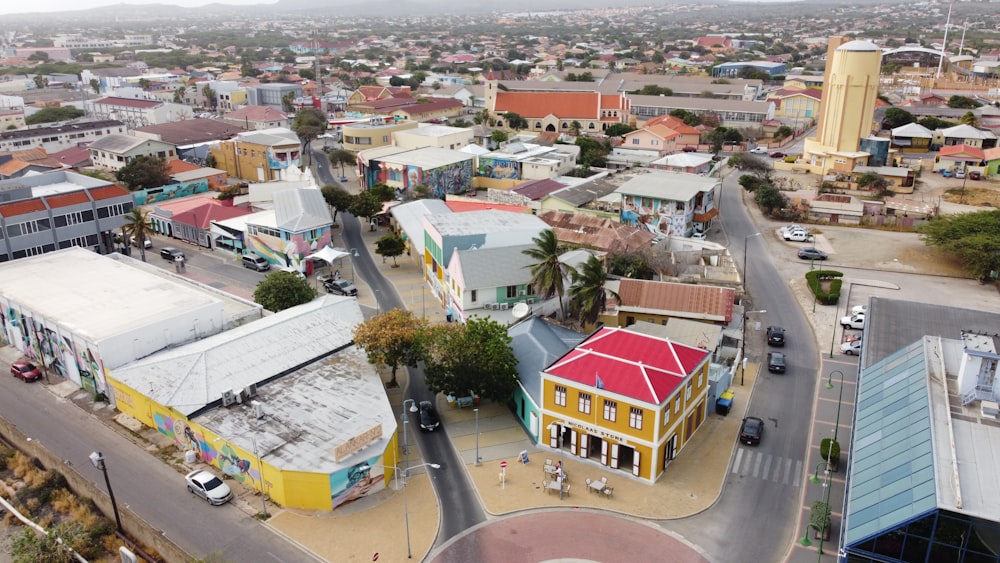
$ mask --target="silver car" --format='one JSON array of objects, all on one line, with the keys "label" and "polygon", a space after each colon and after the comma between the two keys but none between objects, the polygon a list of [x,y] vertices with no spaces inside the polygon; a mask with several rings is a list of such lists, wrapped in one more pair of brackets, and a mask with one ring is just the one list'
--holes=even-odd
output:
[{"label": "silver car", "polygon": [[202,498],[211,504],[216,506],[224,504],[233,498],[233,494],[229,486],[216,476],[207,471],[201,470],[195,470],[185,475],[185,480],[187,484],[187,489],[193,494]]}]

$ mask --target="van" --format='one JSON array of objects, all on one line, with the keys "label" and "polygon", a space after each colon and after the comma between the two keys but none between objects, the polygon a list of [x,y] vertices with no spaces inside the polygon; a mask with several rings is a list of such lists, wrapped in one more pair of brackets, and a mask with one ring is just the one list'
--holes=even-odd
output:
[{"label": "van", "polygon": [[271,265],[267,260],[259,256],[252,254],[247,254],[242,257],[242,262],[244,267],[258,271],[266,271],[270,269]]}]

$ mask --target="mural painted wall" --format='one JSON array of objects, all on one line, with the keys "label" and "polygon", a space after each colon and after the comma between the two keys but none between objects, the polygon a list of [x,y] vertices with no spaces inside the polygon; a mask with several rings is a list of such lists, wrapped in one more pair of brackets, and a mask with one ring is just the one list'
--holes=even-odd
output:
[{"label": "mural painted wall", "polygon": [[331,507],[334,509],[341,505],[358,499],[379,491],[385,487],[385,473],[380,460],[382,456],[375,456],[368,460],[360,462],[349,468],[330,475]]},{"label": "mural painted wall", "polygon": [[67,331],[21,309],[0,296],[0,322],[3,326],[2,335],[3,344],[15,347],[31,361],[45,366],[53,373],[70,380],[93,393],[107,394],[109,390],[107,386],[104,367],[97,345]]},{"label": "mural painted wall", "polygon": [[[446,194],[462,194],[472,188],[473,166],[471,160],[466,160],[427,171],[421,176],[417,167],[409,167],[418,171],[416,175],[418,179],[416,184],[408,182],[407,188],[411,189],[418,185],[424,185],[429,187],[432,195],[443,200]],[[413,174],[408,172],[411,178]]]},{"label": "mural painted wall", "polygon": [[201,179],[196,181],[172,184],[155,188],[133,191],[133,197],[136,205],[140,206],[188,196],[209,191],[209,184],[208,179]]},{"label": "mural painted wall", "polygon": [[692,213],[683,202],[679,202],[628,195],[623,195],[621,218],[622,223],[631,226],[644,226],[652,232],[660,232],[676,236],[683,236],[686,232]]},{"label": "mural painted wall", "polygon": [[271,264],[280,267],[293,267],[301,271],[305,270],[304,264],[306,257],[332,244],[332,232],[330,226],[301,233],[297,233],[290,236],[289,240],[284,240],[280,237],[259,233],[255,235],[247,234],[245,242],[247,249],[268,260]]},{"label": "mural painted wall", "polygon": [[520,169],[519,162],[515,160],[488,158],[480,158],[478,167],[477,176],[485,177],[495,179],[520,179]]}]

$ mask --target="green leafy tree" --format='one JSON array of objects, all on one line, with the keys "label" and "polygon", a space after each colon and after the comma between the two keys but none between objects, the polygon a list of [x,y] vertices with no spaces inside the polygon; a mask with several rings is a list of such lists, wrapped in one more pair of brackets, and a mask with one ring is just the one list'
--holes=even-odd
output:
[{"label": "green leafy tree", "polygon": [[217,106],[218,102],[215,91],[209,86],[207,85],[202,88],[202,94],[206,101],[207,107],[214,110]]},{"label": "green leafy tree", "polygon": [[973,99],[959,95],[953,95],[948,99],[947,104],[949,108],[968,109],[974,109],[980,107],[982,104]]},{"label": "green leafy tree", "polygon": [[633,251],[631,252],[617,253],[610,255],[608,262],[608,270],[610,274],[631,279],[653,279],[655,272],[652,266],[644,253]]},{"label": "green leafy tree", "polygon": [[328,123],[325,115],[319,110],[315,108],[301,108],[295,115],[293,122],[290,127],[302,141],[307,146],[328,128]]},{"label": "green leafy tree", "polygon": [[914,115],[904,109],[894,108],[886,108],[883,120],[883,127],[887,129],[894,129],[910,123],[913,123],[917,121]]},{"label": "green leafy tree", "polygon": [[695,114],[683,109],[674,109],[669,112],[669,115],[679,118],[686,124],[690,126],[695,127],[702,124],[701,118]]},{"label": "green leafy tree", "polygon": [[94,78],[89,80],[89,85],[95,94],[101,93],[100,92],[100,83],[98,79]]},{"label": "green leafy tree", "polygon": [[607,297],[609,293],[617,300],[618,294],[605,287],[607,275],[603,262],[592,254],[578,269],[571,272],[572,285],[569,291],[571,313],[576,316],[582,326],[591,326],[596,324],[601,313],[606,310]]},{"label": "green leafy tree", "polygon": [[624,123],[616,123],[606,128],[605,134],[610,137],[624,136],[625,135],[636,130],[636,128],[628,124]]},{"label": "green leafy tree", "polygon": [[859,188],[874,191],[881,193],[885,191],[888,187],[887,181],[880,175],[870,172],[866,172],[858,177],[856,181],[859,187]]},{"label": "green leafy tree", "polygon": [[282,108],[284,112],[291,113],[295,111],[294,102],[296,96],[294,92],[288,92],[281,98]]},{"label": "green leafy tree", "polygon": [[431,391],[466,397],[471,392],[485,399],[503,403],[510,401],[518,383],[517,360],[510,346],[511,339],[503,325],[489,318],[472,317],[465,323],[450,323],[433,326],[429,331],[425,368],[425,383]]},{"label": "green leafy tree", "polygon": [[932,131],[939,129],[943,129],[952,127],[956,125],[956,123],[933,117],[925,117],[918,120],[917,123]]},{"label": "green leafy tree", "polygon": [[173,97],[173,103],[184,103],[184,96],[186,92],[186,88],[183,86],[179,86],[174,90]]},{"label": "green leafy tree", "polygon": [[39,62],[49,62],[49,55],[42,51],[37,51],[28,56],[28,61]]},{"label": "green leafy tree", "polygon": [[377,214],[381,212],[383,202],[374,194],[369,190],[352,197],[352,200],[348,210],[351,214],[357,217],[363,217],[370,220]]},{"label": "green leafy tree", "polygon": [[789,126],[783,125],[777,128],[774,133],[773,137],[776,141],[780,141],[788,137],[793,135],[793,131]]},{"label": "green leafy tree", "polygon": [[388,257],[393,259],[393,268],[398,266],[396,258],[404,252],[406,247],[405,242],[398,233],[392,232],[379,238],[376,242],[376,253],[384,258]]},{"label": "green leafy tree", "polygon": [[495,146],[499,146],[503,143],[509,141],[509,136],[507,132],[501,129],[494,129],[491,134],[491,140]]},{"label": "green leafy tree", "polygon": [[115,178],[126,185],[130,191],[144,188],[154,188],[170,184],[170,179],[168,165],[166,159],[148,155],[140,155],[135,157],[115,173]]},{"label": "green leafy tree", "polygon": [[1000,269],[1000,209],[941,216],[921,226],[919,231],[927,245],[939,248],[958,257],[966,270],[972,275],[982,280],[990,279],[991,273]]},{"label": "green leafy tree", "polygon": [[978,119],[972,111],[967,111],[960,119],[960,123],[972,126],[973,127],[977,127],[979,123]]},{"label": "green leafy tree", "polygon": [[536,247],[522,250],[523,254],[537,262],[530,265],[532,285],[539,291],[539,295],[544,299],[549,299],[554,296],[558,297],[560,318],[564,312],[563,297],[566,278],[573,269],[569,266],[564,264],[558,259],[563,252],[555,232],[551,229],[547,229],[532,239]]},{"label": "green leafy tree", "polygon": [[759,186],[754,192],[757,205],[767,214],[772,215],[784,208],[788,206],[788,200],[781,192],[778,188],[768,183]]},{"label": "green leafy tree", "polygon": [[333,185],[328,185],[321,188],[321,192],[327,204],[334,209],[333,216],[333,221],[336,222],[337,212],[349,210],[353,196],[341,187]]},{"label": "green leafy tree", "polygon": [[418,318],[409,311],[397,308],[377,315],[355,327],[353,337],[355,344],[366,351],[369,363],[390,367],[392,376],[390,387],[397,387],[397,369],[405,365],[414,365],[424,357],[423,339],[427,324],[425,320]]},{"label": "green leafy tree", "polygon": [[528,122],[523,117],[516,113],[512,112],[507,112],[503,114],[504,121],[506,121],[507,127],[516,131],[527,129],[529,126]]},{"label": "green leafy tree", "polygon": [[379,202],[383,202],[392,201],[395,197],[395,190],[391,187],[383,183],[377,183],[368,190]]},{"label": "green leafy tree", "polygon": [[49,83],[49,79],[40,74],[36,74],[33,78],[33,81],[37,89],[43,89],[47,87]]},{"label": "green leafy tree", "polygon": [[357,158],[353,153],[344,149],[338,149],[330,152],[328,155],[328,159],[331,165],[335,166],[339,165],[341,173],[341,177],[345,177],[345,172],[344,168],[345,164],[349,165],[356,164]]},{"label": "green leafy tree", "polygon": [[139,85],[140,89],[145,91],[149,89],[151,85],[151,81],[148,79],[144,78],[140,78],[138,82],[138,87]]},{"label": "green leafy tree", "polygon": [[25,528],[11,540],[10,552],[15,563],[75,563],[76,559],[71,550],[79,550],[88,551],[86,547],[89,540],[88,533],[80,524],[73,522],[57,524],[47,535],[38,534],[34,529]]},{"label": "green leafy tree", "polygon": [[279,270],[272,273],[258,283],[253,295],[254,301],[270,311],[276,312],[306,303],[316,298],[317,294],[315,289],[304,279],[288,271]]},{"label": "green leafy tree", "polygon": [[25,118],[26,125],[32,125],[70,120],[83,116],[85,112],[72,106],[62,106],[60,107],[54,107],[44,108]]},{"label": "green leafy tree", "polygon": [[647,84],[640,89],[633,92],[632,94],[658,96],[673,96],[674,93],[672,89],[651,84]]},{"label": "green leafy tree", "polygon": [[577,120],[573,120],[570,124],[569,128],[569,132],[574,136],[579,136],[582,128],[582,124]]},{"label": "green leafy tree", "polygon": [[152,232],[148,212],[139,207],[133,207],[131,211],[124,216],[124,223],[122,231],[126,241],[129,241],[133,236],[139,249],[141,259],[144,263],[146,260],[144,241],[149,238]]}]

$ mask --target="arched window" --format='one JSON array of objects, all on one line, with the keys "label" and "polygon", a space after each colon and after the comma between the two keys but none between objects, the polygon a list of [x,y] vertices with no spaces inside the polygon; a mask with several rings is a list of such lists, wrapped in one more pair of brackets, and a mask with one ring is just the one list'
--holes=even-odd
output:
[{"label": "arched window", "polygon": [[568,124],[566,122],[562,122],[561,127],[563,129],[568,129]]},{"label": "arched window", "polygon": [[542,123],[540,122],[536,122],[535,124],[535,128],[538,129],[540,129],[542,127]]},{"label": "arched window", "polygon": [[590,124],[589,122],[588,128],[592,130],[595,129],[595,125],[592,121]]}]

